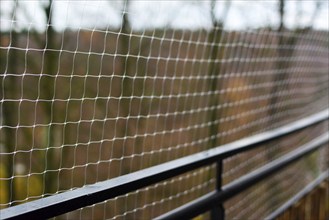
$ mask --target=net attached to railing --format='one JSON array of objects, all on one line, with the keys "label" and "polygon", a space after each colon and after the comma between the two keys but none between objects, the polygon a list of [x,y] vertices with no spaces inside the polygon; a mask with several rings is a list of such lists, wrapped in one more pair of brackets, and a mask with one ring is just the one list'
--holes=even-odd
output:
[{"label": "net attached to railing", "polygon": [[[145,27],[131,21],[141,15],[137,4],[125,0],[123,13],[118,13],[119,25],[102,27],[105,18],[111,20],[103,9],[107,3],[115,8],[121,6],[121,2],[89,1],[68,1],[66,11],[59,13],[61,1],[51,1],[51,5],[40,3],[45,14],[40,15],[30,7],[24,11],[24,4],[19,0],[0,4],[12,10],[7,16],[1,15],[2,28],[0,34],[1,119],[0,144],[0,207],[5,208],[109,179],[209,149],[255,134],[270,130],[328,108],[328,44],[328,32],[309,28],[273,30],[269,27],[255,29],[231,30],[224,28],[225,23],[215,22],[202,28],[202,20],[191,29],[177,28],[180,24],[162,25],[160,8],[152,9],[152,24],[159,21],[163,28]],[[155,217],[209,192],[215,188],[215,175],[214,166],[208,166],[111,200],[64,215],[58,218],[83,219],[95,218],[132,219]],[[264,216],[284,202],[287,196],[281,193],[283,188],[292,195],[326,169],[328,164],[324,156],[329,152],[327,146],[278,175],[273,181],[282,183],[272,190],[281,192],[272,197],[267,179],[238,199],[227,202],[227,217],[249,216],[254,217]],[[249,152],[224,160],[224,183],[227,183],[313,139],[328,130],[328,124],[320,124],[313,128],[301,131],[292,137],[283,138]],[[177,13],[186,13],[187,7],[197,7],[200,14],[210,18],[213,9],[205,3],[188,2],[185,8],[182,2]],[[61,30],[59,15],[65,20],[67,28]],[[79,5],[76,16],[72,17],[72,7]],[[47,24],[40,25],[38,19],[48,20]],[[273,197],[269,206],[262,205]],[[92,23],[83,28],[80,23]],[[248,203],[251,198],[254,202],[251,208]],[[89,14],[91,10],[95,13],[92,19]],[[303,169],[303,175],[297,175]]]}]

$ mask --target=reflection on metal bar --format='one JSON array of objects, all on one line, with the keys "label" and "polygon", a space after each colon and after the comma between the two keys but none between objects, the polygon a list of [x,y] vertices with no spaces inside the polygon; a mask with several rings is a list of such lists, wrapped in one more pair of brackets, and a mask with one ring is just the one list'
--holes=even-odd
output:
[{"label": "reflection on metal bar", "polygon": [[[209,164],[215,163],[220,160],[241,152],[252,149],[270,141],[287,135],[329,119],[329,108],[323,111],[281,127],[276,129],[249,137],[202,152],[165,163],[112,179],[83,187],[75,190],[69,191],[16,206],[5,209],[0,211],[0,215],[2,219],[8,219],[13,218],[17,219],[50,218],[62,214],[90,205],[110,199],[162,181]],[[223,191],[220,195],[225,194]]]},{"label": "reflection on metal bar", "polygon": [[194,217],[205,212],[210,209],[217,204],[223,203],[228,199],[249,188],[253,186],[267,177],[279,171],[286,166],[294,162],[304,156],[312,152],[327,143],[329,139],[329,132],[328,132],[306,144],[291,152],[283,156],[248,174],[247,174],[228,184],[223,187],[222,191],[218,192],[213,192],[206,195],[198,200],[195,200],[182,206],[156,218],[157,220],[174,219],[186,219]]}]

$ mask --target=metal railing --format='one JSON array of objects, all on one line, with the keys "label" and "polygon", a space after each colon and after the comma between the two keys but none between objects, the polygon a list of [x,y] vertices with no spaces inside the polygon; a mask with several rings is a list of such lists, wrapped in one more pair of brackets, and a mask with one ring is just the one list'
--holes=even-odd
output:
[{"label": "metal railing", "polygon": [[[225,201],[261,181],[308,154],[318,149],[327,145],[329,138],[329,131],[285,155],[237,179],[226,185],[222,186],[222,161],[226,158],[256,148],[261,145],[282,137],[290,135],[296,132],[328,120],[329,116],[329,108],[313,115],[291,123],[273,130],[258,134],[227,144],[218,147],[158,165],[132,173],[84,187],[15,206],[0,211],[0,215],[2,219],[19,219],[48,218],[60,215],[77,209],[113,198],[142,188],[150,185],[204,166],[215,163],[217,171],[216,182],[216,190],[205,195],[193,201],[155,218],[158,219],[168,219],[191,218],[208,211],[211,211],[211,217],[215,219],[225,219],[225,210],[223,204]],[[328,172],[324,172],[313,182],[304,189],[301,193],[290,200],[280,208],[268,216],[268,219],[273,219],[294,203],[302,195],[308,192],[328,177]]]}]

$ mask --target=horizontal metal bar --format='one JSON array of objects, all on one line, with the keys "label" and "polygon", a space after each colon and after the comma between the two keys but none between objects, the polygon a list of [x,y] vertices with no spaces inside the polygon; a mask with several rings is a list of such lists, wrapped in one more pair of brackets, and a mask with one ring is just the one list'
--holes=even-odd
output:
[{"label": "horizontal metal bar", "polygon": [[264,219],[269,220],[273,220],[277,218],[278,216],[282,214],[291,207],[299,201],[306,195],[322,183],[324,180],[329,178],[329,170],[327,170],[324,172],[319,176],[312,182],[290,199],[279,208],[273,212]]},{"label": "horizontal metal bar", "polygon": [[19,205],[4,209],[0,211],[1,218],[6,219],[14,218],[18,219],[35,218],[50,218],[80,208],[110,199],[170,178],[197,168],[214,163],[220,159],[223,159],[235,154],[251,149],[274,139],[284,136],[329,119],[329,109],[326,110],[273,130],[249,137],[202,152],[158,165],[105,181],[86,186],[81,188],[51,196]]},{"label": "horizontal metal bar", "polygon": [[329,133],[327,132],[314,140],[283,156],[250,173],[245,175],[230,183],[224,186],[221,191],[212,192],[199,199],[186,204],[156,218],[157,220],[182,219],[189,219],[194,217],[207,211],[217,204],[221,204],[228,199],[249,188],[269,176],[277,172],[281,169],[322,146],[329,141]]}]

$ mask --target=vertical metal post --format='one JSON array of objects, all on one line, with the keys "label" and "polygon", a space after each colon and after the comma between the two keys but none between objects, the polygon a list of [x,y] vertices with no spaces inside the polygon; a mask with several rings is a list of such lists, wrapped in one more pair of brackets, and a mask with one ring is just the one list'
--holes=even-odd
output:
[{"label": "vertical metal post", "polygon": [[[216,204],[211,210],[211,219],[214,220],[224,220],[225,218],[225,209],[223,203],[219,203],[221,204]],[[216,189],[217,191],[221,191],[222,189],[222,178],[223,164],[223,160],[219,160],[216,164]]]}]

